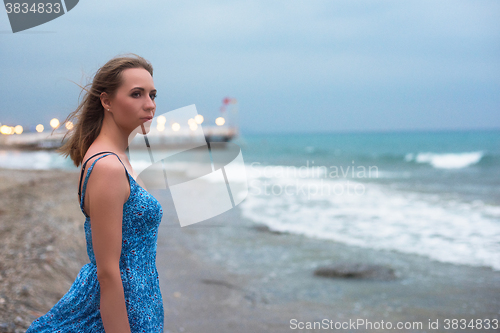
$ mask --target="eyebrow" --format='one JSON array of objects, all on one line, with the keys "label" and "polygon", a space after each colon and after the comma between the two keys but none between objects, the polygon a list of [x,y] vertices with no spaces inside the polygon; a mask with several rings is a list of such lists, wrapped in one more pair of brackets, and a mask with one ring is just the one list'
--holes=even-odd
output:
[{"label": "eyebrow", "polygon": [[[145,89],[141,87],[135,87],[130,90],[131,91],[135,89],[137,89],[141,91],[145,91]],[[158,92],[156,91],[158,90],[154,89],[150,92]]]}]

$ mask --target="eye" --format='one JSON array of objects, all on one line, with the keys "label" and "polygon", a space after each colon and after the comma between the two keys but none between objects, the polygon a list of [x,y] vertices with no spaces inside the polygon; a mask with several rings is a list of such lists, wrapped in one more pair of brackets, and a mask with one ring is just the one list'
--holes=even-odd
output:
[{"label": "eye", "polygon": [[157,96],[156,92],[155,94],[150,95],[151,99],[154,100],[155,100]]},{"label": "eye", "polygon": [[133,97],[139,97],[140,96],[140,92],[138,91],[134,92],[130,95]]}]

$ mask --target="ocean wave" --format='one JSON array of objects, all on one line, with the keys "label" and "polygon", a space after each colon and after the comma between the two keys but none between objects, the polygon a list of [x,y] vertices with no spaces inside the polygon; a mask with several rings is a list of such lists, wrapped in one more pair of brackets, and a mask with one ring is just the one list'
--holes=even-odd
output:
[{"label": "ocean wave", "polygon": [[488,205],[479,200],[468,202],[446,200],[437,194],[416,193],[395,190],[386,185],[366,183],[343,179],[338,180],[312,178],[304,179],[291,177],[265,178],[250,178],[248,198],[240,205],[243,216],[257,223],[266,224],[271,230],[303,235],[308,237],[326,239],[368,248],[391,250],[425,256],[438,261],[475,266],[488,266],[500,271],[500,225],[497,220],[500,215],[500,207]]},{"label": "ocean wave", "polygon": [[413,161],[417,163],[427,163],[435,168],[442,169],[458,169],[468,167],[475,164],[479,163],[484,156],[484,152],[480,151],[474,152],[452,153],[438,153],[424,152],[416,154],[410,153],[405,156],[405,161],[409,162]]}]

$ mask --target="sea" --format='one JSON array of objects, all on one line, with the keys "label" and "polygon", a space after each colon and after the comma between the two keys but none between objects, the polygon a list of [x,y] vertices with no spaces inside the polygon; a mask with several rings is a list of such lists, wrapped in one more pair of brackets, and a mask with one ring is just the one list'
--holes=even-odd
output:
[{"label": "sea", "polygon": [[[242,218],[276,232],[343,244],[372,249],[393,251],[423,256],[441,262],[463,265],[489,267],[496,271],[500,269],[500,130],[434,131],[331,133],[242,134],[233,142],[240,147],[244,163],[240,167],[240,177],[234,181],[247,184],[248,195],[236,208]],[[52,151],[33,151],[1,150],[0,155],[0,167],[19,169],[54,169],[77,170],[71,161]],[[130,162],[136,172],[148,166],[149,156],[145,154]],[[181,169],[190,167],[184,163]]]}]

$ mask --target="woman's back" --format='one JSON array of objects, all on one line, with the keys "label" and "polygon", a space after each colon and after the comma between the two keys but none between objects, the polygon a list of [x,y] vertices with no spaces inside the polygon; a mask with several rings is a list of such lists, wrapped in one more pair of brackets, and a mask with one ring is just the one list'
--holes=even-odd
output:
[{"label": "woman's back", "polygon": [[[162,207],[155,198],[138,184],[123,165],[130,184],[130,194],[123,206],[122,233],[122,243],[119,264],[127,311],[131,332],[163,332],[163,306],[156,265],[157,231],[163,215]],[[83,175],[86,168],[82,165],[81,185],[82,181],[80,207],[85,217],[85,232],[87,244],[87,251],[90,262],[82,268],[71,288],[65,296],[45,315],[36,320],[30,327],[27,332],[98,332],[104,332],[100,311],[100,286],[97,277],[97,269],[92,236],[91,219],[84,210],[85,198],[88,181],[94,167],[98,161],[108,156],[113,155],[122,162],[114,152],[102,152],[92,156],[102,155],[94,159],[83,180]]]}]

